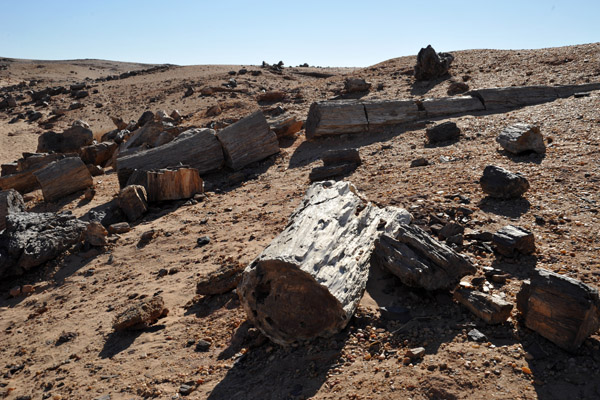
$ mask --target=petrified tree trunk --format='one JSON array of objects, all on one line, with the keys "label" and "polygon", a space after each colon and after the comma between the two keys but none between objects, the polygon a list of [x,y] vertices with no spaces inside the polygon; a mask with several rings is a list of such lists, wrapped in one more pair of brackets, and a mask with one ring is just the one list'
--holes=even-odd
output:
[{"label": "petrified tree trunk", "polygon": [[10,213],[20,212],[24,211],[25,207],[23,199],[21,195],[14,189],[10,189],[5,191],[0,191],[0,231],[4,230],[6,226],[6,218]]},{"label": "petrified tree trunk", "polygon": [[428,290],[447,289],[453,288],[463,276],[477,272],[475,266],[466,258],[449,247],[433,238],[419,227],[411,225],[403,225],[398,228],[396,234],[392,236],[385,234],[380,237],[376,244],[373,256],[376,263],[394,273],[405,285],[424,288]]},{"label": "petrified tree trunk", "polygon": [[93,186],[93,179],[89,171],[80,158],[76,157],[65,158],[65,159],[53,162],[44,168],[34,173],[35,176],[41,186],[45,201],[52,202],[68,195],[87,188]]},{"label": "petrified tree trunk", "polygon": [[81,150],[81,157],[82,161],[86,164],[105,166],[105,163],[111,159],[114,153],[118,146],[115,142],[109,142],[104,142],[84,147]]},{"label": "petrified tree trunk", "polygon": [[600,301],[598,290],[572,278],[566,277],[544,269],[535,269],[529,282],[524,282],[517,296],[517,308],[523,314],[526,326],[568,351],[575,351],[587,337],[597,331],[600,327]]},{"label": "petrified tree trunk", "polygon": [[194,128],[182,133],[172,141],[161,146],[117,158],[117,169],[120,186],[124,187],[132,173],[137,169],[146,171],[183,165],[195,168],[201,174],[221,168],[224,161],[223,151],[220,143],[215,136],[214,130]]},{"label": "petrified tree trunk", "polygon": [[294,211],[286,228],[245,270],[238,291],[243,306],[250,320],[266,335],[276,343],[285,344],[298,340],[304,340],[336,333],[348,323],[362,296],[367,282],[371,251],[378,236],[385,232],[393,233],[400,225],[408,223],[411,218],[409,213],[403,209],[391,208],[380,209],[370,203],[365,203],[355,192],[355,188],[347,182],[321,182],[313,185],[309,188],[302,204]]},{"label": "petrified tree trunk", "polygon": [[363,104],[355,101],[347,100],[341,100],[339,101],[329,101],[315,102],[310,107],[305,127],[307,139],[323,136],[366,132],[368,129],[368,122]]},{"label": "petrified tree trunk", "polygon": [[149,202],[154,202],[170,200],[174,200],[190,198],[196,194],[203,192],[203,181],[200,177],[197,169],[189,168],[180,168],[176,170],[166,170],[148,171],[146,177],[146,189]]},{"label": "petrified tree trunk", "polygon": [[21,193],[27,193],[39,189],[39,184],[34,174],[36,172],[52,162],[69,157],[78,156],[75,154],[69,154],[65,155],[61,154],[38,154],[24,153],[24,158],[17,161],[17,167],[15,173],[10,175],[3,175],[0,179],[0,189],[4,190],[9,189],[14,189]]},{"label": "petrified tree trunk", "polygon": [[260,110],[219,131],[216,135],[222,146],[226,157],[226,165],[234,170],[238,170],[253,162],[261,160],[271,155],[278,153],[280,149],[276,134],[270,130],[269,126],[264,116]]}]

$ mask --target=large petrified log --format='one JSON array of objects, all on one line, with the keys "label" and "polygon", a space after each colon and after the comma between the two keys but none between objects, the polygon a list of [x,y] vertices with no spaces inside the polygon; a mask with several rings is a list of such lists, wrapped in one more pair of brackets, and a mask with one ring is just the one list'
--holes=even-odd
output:
[{"label": "large petrified log", "polygon": [[45,201],[52,202],[68,195],[87,188],[93,186],[93,179],[88,169],[79,157],[70,157],[52,163],[40,170],[34,173],[35,176],[41,186]]},{"label": "large petrified log", "polygon": [[118,146],[115,142],[108,141],[84,147],[81,150],[81,157],[82,161],[86,164],[105,166],[105,163],[111,159],[114,153]]},{"label": "large petrified log", "polygon": [[544,269],[536,269],[533,273],[530,280],[523,283],[520,291],[517,296],[517,308],[524,315],[525,326],[533,330],[568,351],[575,351],[587,337],[597,331],[600,327],[600,301],[598,290],[572,278],[566,277]]},{"label": "large petrified log", "polygon": [[4,190],[9,189],[14,189],[21,193],[27,193],[39,189],[39,184],[34,174],[37,171],[43,168],[50,163],[67,157],[76,156],[76,154],[50,154],[24,153],[23,158],[18,160],[15,173],[10,175],[3,175],[0,179],[0,189]]},{"label": "large petrified log", "polygon": [[315,102],[311,105],[305,126],[307,139],[325,136],[375,131],[384,127],[431,118],[474,113],[486,110],[491,111],[499,111],[547,102],[563,97],[568,97],[580,91],[600,90],[600,83],[563,86],[538,86],[495,88],[473,90],[463,96],[436,98],[420,100],[374,100],[370,101],[348,100],[339,100]]},{"label": "large petrified log", "polygon": [[194,168],[201,174],[221,168],[224,162],[223,150],[219,141],[216,137],[214,130],[193,128],[184,132],[172,141],[161,146],[117,158],[117,169],[120,186],[124,187],[132,173],[137,169],[145,171],[179,166],[184,165]]},{"label": "large petrified log", "polygon": [[464,275],[476,273],[476,268],[468,259],[432,237],[426,232],[417,226],[411,225],[403,225],[398,228],[394,235],[385,234],[380,237],[375,246],[375,250],[373,254],[375,263],[391,271],[407,286],[420,287],[430,290],[445,289],[452,289]]},{"label": "large petrified log", "polygon": [[261,160],[280,151],[279,145],[276,134],[270,130],[269,126],[262,112],[258,111],[219,131],[216,135],[222,146],[225,154],[226,165],[234,170],[238,170],[253,162]]},{"label": "large petrified log", "polygon": [[9,214],[6,219],[6,230],[0,234],[0,277],[18,275],[57,257],[76,243],[80,242],[87,225],[86,223],[75,218],[70,212],[54,213],[38,213],[20,212]]},{"label": "large petrified log", "polygon": [[250,320],[267,336],[277,343],[286,344],[298,340],[305,340],[336,333],[348,323],[362,296],[367,282],[372,248],[377,237],[385,232],[393,234],[398,227],[409,222],[412,217],[406,210],[394,208],[381,209],[361,199],[352,185],[346,182],[321,182],[312,185],[308,190],[303,202],[292,214],[287,226],[244,271],[238,290],[241,302]]},{"label": "large petrified log", "polygon": [[6,218],[10,213],[20,212],[24,211],[25,207],[23,199],[21,195],[17,191],[13,189],[8,189],[10,190],[0,191],[0,231],[4,230],[6,226]]},{"label": "large petrified log", "polygon": [[197,169],[189,168],[179,168],[177,169],[166,169],[146,172],[146,189],[149,202],[155,202],[171,200],[176,200],[190,198],[198,193],[203,193],[203,181],[200,177]]}]

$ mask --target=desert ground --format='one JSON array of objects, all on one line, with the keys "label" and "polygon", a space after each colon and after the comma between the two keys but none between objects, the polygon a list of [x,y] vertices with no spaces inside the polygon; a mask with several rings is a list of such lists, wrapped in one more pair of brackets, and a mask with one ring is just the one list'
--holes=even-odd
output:
[{"label": "desert ground", "polygon": [[[534,268],[545,268],[600,288],[600,224],[598,220],[600,176],[600,91],[503,112],[483,112],[398,126],[382,132],[306,140],[303,132],[280,141],[281,153],[236,172],[225,170],[205,175],[206,197],[200,201],[176,201],[155,206],[125,234],[109,236],[108,247],[74,250],[26,274],[0,281],[0,394],[8,399],[138,399],[142,398],[237,399],[600,399],[600,334],[590,335],[576,352],[567,352],[524,326],[515,307],[507,323],[489,326],[454,301],[450,292],[409,288],[388,272],[373,267],[365,295],[347,328],[335,336],[281,347],[271,342],[248,323],[235,291],[213,296],[197,296],[196,283],[201,277],[223,266],[246,266],[281,232],[310,184],[308,176],[327,149],[357,148],[363,163],[344,179],[354,184],[363,197],[378,205],[403,207],[426,226],[433,219],[449,220],[461,206],[473,212],[460,221],[467,229],[491,232],[512,223],[535,233],[536,252],[511,259],[464,244],[459,250],[477,264],[479,278],[487,266],[507,272],[506,282],[485,282],[487,290],[513,303],[518,289]],[[452,81],[464,82],[472,89],[513,86],[581,84],[600,81],[600,43],[534,50],[455,50],[449,76],[428,82],[416,82],[413,73],[416,56],[396,58],[365,68],[284,67],[280,71],[259,65],[158,66],[95,60],[47,61],[0,58],[0,94],[20,95],[16,108],[0,111],[0,164],[9,163],[36,149],[39,135],[49,129],[59,132],[76,120],[87,121],[97,139],[115,127],[110,117],[136,121],[144,111],[179,110],[185,126],[222,128],[259,109],[268,116],[278,113],[305,121],[311,103],[342,96],[346,77],[362,77],[373,85],[361,99],[415,99],[445,96]],[[45,203],[40,190],[25,196],[28,211],[71,211],[78,217],[112,200],[120,191],[116,172],[110,168],[93,180],[97,195],[87,202],[80,192],[53,203]],[[522,200],[505,201],[486,198],[478,182],[485,166],[492,164],[523,173],[532,185]],[[502,128],[517,122],[538,123],[548,148],[545,155],[508,156],[494,140]],[[133,302],[158,293],[163,297],[169,314],[144,331],[113,332],[114,317]],[[69,111],[69,95],[54,96],[48,105],[35,106],[26,91],[82,83],[88,83],[90,95],[79,100],[84,107]],[[425,128],[447,120],[456,122],[462,132],[459,141],[433,146],[426,143]],[[407,323],[386,319],[379,307],[404,307],[412,318]],[[281,102],[258,102],[257,95],[275,89],[288,94]],[[235,78],[235,90],[202,95],[202,87],[223,87]],[[424,358],[404,363],[407,349],[424,346]],[[37,121],[11,119],[29,109],[43,113]],[[33,293],[10,297],[10,288],[33,284]],[[474,327],[487,336],[483,342],[474,342],[466,335]],[[99,80],[130,71],[146,71],[123,79]],[[138,246],[142,233],[156,231],[148,245]],[[410,162],[424,156],[430,165],[411,169]],[[199,340],[209,343],[208,351],[196,351]],[[196,239],[208,235],[210,243],[200,248]],[[53,110],[66,110],[49,124]],[[206,113],[217,104],[222,113]]]}]

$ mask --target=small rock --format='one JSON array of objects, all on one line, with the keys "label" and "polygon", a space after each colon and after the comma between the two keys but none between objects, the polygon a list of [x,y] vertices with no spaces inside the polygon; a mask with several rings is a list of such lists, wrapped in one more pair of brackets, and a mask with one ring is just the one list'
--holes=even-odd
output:
[{"label": "small rock", "polygon": [[120,234],[128,232],[131,230],[130,225],[126,222],[119,222],[121,223],[116,223],[109,226],[108,229],[109,233],[114,234]]},{"label": "small rock", "polygon": [[21,287],[19,286],[18,286],[11,288],[9,291],[9,295],[12,297],[18,297],[21,293]]},{"label": "small rock", "polygon": [[448,88],[447,93],[448,95],[453,96],[464,93],[470,90],[469,85],[463,82],[451,82]]},{"label": "small rock", "polygon": [[430,165],[429,161],[425,158],[424,157],[420,157],[411,161],[410,168],[412,168]]},{"label": "small rock", "polygon": [[140,238],[140,242],[142,242],[146,243],[150,241],[154,238],[155,232],[153,229],[143,233]]},{"label": "small rock", "polygon": [[84,237],[86,241],[92,246],[100,247],[108,244],[107,240],[108,232],[100,222],[96,221],[92,221],[88,224],[84,233]]},{"label": "small rock", "polygon": [[84,195],[84,199],[88,201],[91,201],[94,197],[96,193],[96,190],[93,188],[89,188],[85,191]]},{"label": "small rock", "polygon": [[197,239],[197,247],[202,247],[210,243],[210,238],[207,236],[203,236]]},{"label": "small rock", "polygon": [[145,299],[133,305],[118,315],[113,324],[115,331],[144,329],[156,322],[160,318],[166,316],[169,310],[165,308],[163,299],[159,296],[155,296],[150,299]]},{"label": "small rock", "polygon": [[157,274],[159,278],[162,277],[166,276],[168,273],[169,272],[165,269],[163,268],[159,270]]},{"label": "small rock", "polygon": [[517,123],[503,129],[496,139],[496,140],[504,150],[514,154],[522,153],[528,151],[533,151],[537,153],[542,154],[546,152],[546,148],[544,142],[539,126],[522,123]]},{"label": "small rock", "polygon": [[452,140],[459,139],[461,131],[459,127],[453,122],[446,122],[427,129],[426,132],[426,136],[429,142],[430,143],[434,143]]},{"label": "small rock", "polygon": [[133,222],[140,218],[148,209],[146,190],[142,185],[129,185],[124,188],[119,195],[118,202],[119,202],[119,206],[125,214],[130,222]]},{"label": "small rock", "polygon": [[506,199],[521,197],[529,188],[529,183],[525,177],[519,173],[514,173],[497,166],[489,165],[484,170],[480,183],[482,190],[491,197]]},{"label": "small rock", "polygon": [[487,337],[483,333],[476,329],[473,329],[469,331],[467,335],[468,335],[469,339],[476,342],[480,342],[487,341]]},{"label": "small rock", "polygon": [[192,87],[188,87],[185,92],[184,95],[184,97],[188,97],[192,96],[195,92],[195,91]]},{"label": "small rock", "polygon": [[423,358],[425,354],[426,351],[424,347],[416,347],[418,348],[414,348],[407,350],[405,356],[411,358],[412,360],[417,359]]},{"label": "small rock", "polygon": [[502,228],[495,233],[494,233],[492,241],[498,252],[506,256],[511,257],[518,253],[525,254],[532,254],[535,250],[535,241],[533,233],[523,228],[517,226],[509,225]]},{"label": "small rock", "polygon": [[29,294],[34,292],[35,290],[34,286],[29,284],[26,284],[22,286],[21,290],[23,294]]},{"label": "small rock", "polygon": [[205,116],[209,117],[213,116],[217,116],[221,114],[223,112],[219,104],[212,106],[205,112]]},{"label": "small rock", "polygon": [[438,235],[443,240],[459,234],[463,234],[465,229],[462,225],[453,222],[449,222],[441,229]]},{"label": "small rock", "polygon": [[180,393],[185,396],[191,394],[194,389],[195,388],[191,385],[185,384],[181,384],[180,388],[179,389],[179,393]]},{"label": "small rock", "polygon": [[344,88],[347,93],[351,93],[364,92],[369,91],[371,87],[371,83],[367,82],[361,78],[347,78],[344,83]]},{"label": "small rock", "polygon": [[215,295],[230,292],[236,288],[241,279],[243,267],[239,266],[224,266],[203,276],[200,279],[197,283],[196,290],[196,294],[207,295]]},{"label": "small rock", "polygon": [[55,344],[57,346],[61,345],[62,344],[71,341],[77,337],[79,335],[75,332],[65,332],[63,331],[57,340]]},{"label": "small rock", "polygon": [[284,100],[287,94],[283,91],[267,91],[267,92],[259,94],[257,97],[257,101],[262,102],[275,102]]},{"label": "small rock", "polygon": [[155,117],[154,113],[151,111],[145,111],[140,117],[137,122],[137,126],[139,127],[143,127],[145,124],[149,122],[154,121]]},{"label": "small rock", "polygon": [[196,352],[205,352],[209,351],[210,347],[211,347],[211,343],[205,340],[200,339],[196,344],[195,349]]}]

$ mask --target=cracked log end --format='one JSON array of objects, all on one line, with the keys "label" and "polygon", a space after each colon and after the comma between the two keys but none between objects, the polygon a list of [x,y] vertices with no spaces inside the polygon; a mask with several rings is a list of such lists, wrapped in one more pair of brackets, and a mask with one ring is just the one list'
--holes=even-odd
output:
[{"label": "cracked log end", "polygon": [[326,288],[317,283],[313,277],[299,269],[293,264],[278,260],[262,260],[254,263],[244,275],[238,291],[243,306],[250,320],[265,333],[276,343],[285,345],[298,340],[307,340],[319,336],[326,336],[336,333],[346,325],[348,320],[341,304]]}]

